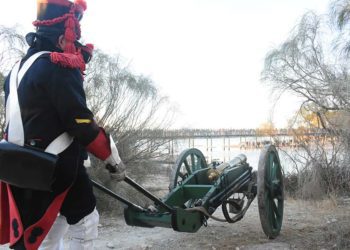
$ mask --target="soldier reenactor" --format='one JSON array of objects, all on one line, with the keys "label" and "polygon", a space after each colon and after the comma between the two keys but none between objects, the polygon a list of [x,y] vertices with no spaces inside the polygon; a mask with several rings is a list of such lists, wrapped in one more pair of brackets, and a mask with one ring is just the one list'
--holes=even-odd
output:
[{"label": "soldier reenactor", "polygon": [[22,187],[21,183],[27,183],[32,176],[24,176],[19,171],[11,170],[14,182],[20,185],[10,184],[1,175],[0,190],[1,205],[0,210],[0,244],[9,243],[12,249],[61,249],[63,235],[68,231],[70,240],[68,249],[92,249],[93,240],[97,237],[98,214],[90,180],[83,164],[87,151],[109,164],[109,169],[117,180],[122,180],[125,176],[125,167],[121,161],[113,140],[95,123],[93,113],[87,108],[83,84],[84,70],[92,55],[93,46],[79,43],[81,32],[79,23],[87,6],[85,0],[37,0],[37,20],[33,22],[37,32],[27,34],[26,39],[30,47],[22,60],[15,65],[5,82],[5,93],[7,125],[5,138],[9,145],[15,144],[20,146],[18,155],[12,159],[1,159],[2,165],[14,168],[18,165],[10,162],[21,160],[21,149],[28,146],[58,155],[50,190],[38,190],[42,180],[32,180],[34,187]]}]

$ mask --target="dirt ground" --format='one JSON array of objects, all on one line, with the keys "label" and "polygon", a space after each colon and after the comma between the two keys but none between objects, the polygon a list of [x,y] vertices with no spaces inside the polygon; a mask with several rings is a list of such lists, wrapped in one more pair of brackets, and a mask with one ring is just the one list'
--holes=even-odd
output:
[{"label": "dirt ground", "polygon": [[[308,202],[289,199],[285,201],[284,220],[280,236],[273,240],[268,240],[261,229],[256,199],[252,204],[244,218],[240,221],[234,224],[223,223],[209,219],[207,227],[203,227],[196,233],[181,233],[165,228],[140,228],[127,226],[122,218],[116,219],[107,218],[102,216],[100,228],[100,235],[96,245],[96,249],[170,249],[233,249],[237,250],[242,249],[350,249],[350,198],[342,198],[316,202]],[[218,208],[214,215],[223,217],[220,207]]]},{"label": "dirt ground", "polygon": [[[284,220],[280,236],[273,240],[270,240],[266,238],[261,228],[256,200],[254,201],[243,219],[235,224],[231,224],[219,222],[209,219],[207,228],[203,226],[197,233],[181,233],[165,228],[150,228],[131,227],[126,225],[122,217],[116,218],[101,216],[99,228],[99,237],[95,244],[95,249],[104,250],[115,249],[138,250],[146,250],[157,249],[161,250],[172,249],[204,249],[212,250],[227,249],[241,250],[300,249],[350,249],[350,198],[343,198],[336,201],[332,200],[328,200],[319,202],[308,202],[289,199],[285,201]],[[220,208],[213,215],[224,218]],[[0,249],[8,249],[8,246],[1,246]]]},{"label": "dirt ground", "polygon": [[[157,249],[161,250],[186,249],[216,250],[227,249],[241,250],[250,249],[256,250],[285,249],[350,249],[350,197],[345,198],[331,199],[315,202],[289,199],[285,199],[284,220],[280,236],[273,240],[267,239],[262,230],[258,213],[257,200],[253,202],[242,220],[234,224],[219,222],[209,219],[207,227],[202,226],[197,233],[180,233],[167,228],[150,228],[132,227],[125,224],[123,217],[113,217],[102,214],[100,219],[99,232],[99,237],[95,244],[95,249],[102,250],[116,249],[137,250],[146,250]],[[163,197],[168,191],[169,180],[166,171],[158,169],[157,171],[148,173],[149,175],[142,184],[147,189],[159,197]],[[213,215],[224,218],[220,206]],[[154,189],[155,173],[157,177],[157,188]],[[0,250],[9,248],[3,245]]]}]

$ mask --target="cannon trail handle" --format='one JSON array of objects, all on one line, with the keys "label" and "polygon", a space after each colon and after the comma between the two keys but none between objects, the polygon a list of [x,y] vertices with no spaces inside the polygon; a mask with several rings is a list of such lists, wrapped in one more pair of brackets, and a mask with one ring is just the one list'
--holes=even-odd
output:
[{"label": "cannon trail handle", "polygon": [[[155,196],[151,193],[145,189],[133,180],[127,176],[126,176],[124,180],[127,183],[148,198],[152,200],[155,204],[160,206],[169,212],[173,212],[173,208],[166,204],[159,198]],[[148,210],[144,208],[135,204],[115,193],[111,190],[107,188],[99,183],[93,180],[90,181],[93,183],[93,186],[112,197],[120,201],[126,205],[137,210],[138,211],[143,212]]]},{"label": "cannon trail handle", "polygon": [[155,204],[160,206],[169,212],[173,212],[173,208],[168,205],[165,203],[159,198],[155,196],[151,193],[145,189],[129,177],[127,175],[124,180],[127,183],[133,187],[138,191],[140,192],[148,198],[152,200]]},{"label": "cannon trail handle", "polygon": [[147,210],[129,201],[115,193],[109,189],[105,187],[99,183],[91,179],[91,181],[93,184],[93,186],[105,193],[123,203],[129,207],[130,207],[140,212],[145,212],[143,211]]}]

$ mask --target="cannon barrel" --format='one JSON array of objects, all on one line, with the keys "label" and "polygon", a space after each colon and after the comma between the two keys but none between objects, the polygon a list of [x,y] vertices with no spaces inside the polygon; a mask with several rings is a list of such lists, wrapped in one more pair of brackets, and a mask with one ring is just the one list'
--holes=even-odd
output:
[{"label": "cannon barrel", "polygon": [[247,158],[244,154],[240,154],[233,159],[228,162],[223,163],[216,167],[216,171],[217,169],[220,173],[221,172],[225,169],[229,167],[233,167],[239,164],[245,163],[247,162]]},{"label": "cannon barrel", "polygon": [[216,167],[217,168],[209,169],[208,172],[208,179],[211,181],[215,180],[223,173],[225,169],[229,169],[237,166],[238,165],[244,164],[247,162],[247,158],[246,155],[242,154],[240,154],[228,162],[223,163]]}]

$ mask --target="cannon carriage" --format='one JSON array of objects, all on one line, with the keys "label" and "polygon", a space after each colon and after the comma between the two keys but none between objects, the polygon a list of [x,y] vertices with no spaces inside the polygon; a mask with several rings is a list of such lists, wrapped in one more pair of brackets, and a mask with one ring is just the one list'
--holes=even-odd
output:
[{"label": "cannon carriage", "polygon": [[[193,148],[185,150],[179,155],[173,168],[168,194],[160,199],[149,192],[128,177],[126,177],[125,181],[153,201],[155,205],[150,208],[141,207],[123,198],[95,182],[94,185],[127,205],[124,211],[124,217],[127,224],[132,226],[149,227],[163,227],[172,228],[176,231],[193,233],[197,231],[211,219],[230,223],[234,223],[242,219],[253,201],[257,196],[260,219],[263,230],[267,237],[272,239],[279,235],[282,226],[284,197],[283,184],[283,174],[277,150],[273,145],[267,145],[261,152],[257,172],[250,166],[245,155],[241,154],[230,161],[219,165],[207,164],[205,157],[200,150]],[[221,206],[224,218],[215,217],[213,213]]]}]

